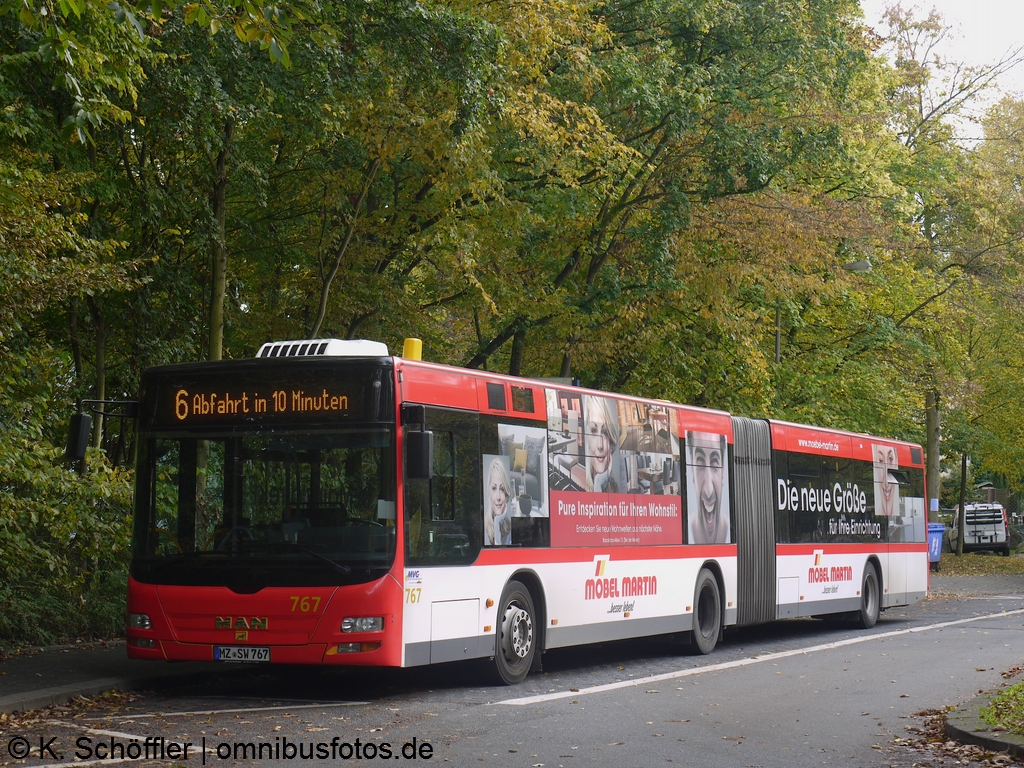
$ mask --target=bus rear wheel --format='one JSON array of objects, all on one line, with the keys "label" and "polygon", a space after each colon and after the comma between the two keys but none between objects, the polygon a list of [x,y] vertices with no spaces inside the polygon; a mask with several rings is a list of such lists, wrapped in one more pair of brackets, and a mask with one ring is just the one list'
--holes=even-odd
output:
[{"label": "bus rear wheel", "polygon": [[714,575],[708,568],[703,568],[700,572],[697,579],[694,598],[693,621],[693,644],[701,654],[710,654],[718,644],[722,623],[722,612],[719,585]]},{"label": "bus rear wheel", "polygon": [[861,601],[861,607],[857,616],[858,624],[863,628],[868,629],[876,625],[880,612],[880,595],[878,573],[873,563],[868,563],[865,568],[862,580]]},{"label": "bus rear wheel", "polygon": [[528,589],[519,581],[510,581],[506,586],[499,604],[494,662],[494,670],[499,684],[513,685],[522,682],[530,672],[537,649],[534,605]]}]

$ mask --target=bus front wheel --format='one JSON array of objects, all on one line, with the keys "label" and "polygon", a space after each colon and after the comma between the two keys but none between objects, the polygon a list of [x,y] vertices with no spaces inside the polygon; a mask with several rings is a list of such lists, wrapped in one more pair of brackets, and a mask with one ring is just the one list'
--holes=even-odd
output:
[{"label": "bus front wheel", "polygon": [[699,652],[707,655],[713,651],[719,640],[722,623],[722,612],[719,585],[714,575],[709,569],[705,568],[700,571],[697,579],[694,598],[693,619],[693,642]]},{"label": "bus front wheel", "polygon": [[868,629],[876,625],[880,612],[880,595],[878,573],[873,563],[868,563],[865,568],[862,580],[861,601],[861,607],[857,616],[859,625],[863,628]]},{"label": "bus front wheel", "polygon": [[498,682],[508,685],[518,684],[523,681],[531,670],[536,652],[537,638],[535,624],[535,612],[532,598],[527,588],[519,581],[510,581],[506,586],[501,599],[497,619],[496,643],[494,663]]}]

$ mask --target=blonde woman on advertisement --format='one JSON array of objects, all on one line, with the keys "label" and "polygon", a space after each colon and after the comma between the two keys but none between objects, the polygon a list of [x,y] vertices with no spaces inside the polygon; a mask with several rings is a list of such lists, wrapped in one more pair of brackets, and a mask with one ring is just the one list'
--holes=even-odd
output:
[{"label": "blonde woman on advertisement", "polygon": [[509,508],[509,500],[511,496],[510,483],[507,469],[504,462],[499,458],[495,457],[491,462],[487,476],[488,480],[485,488],[487,503],[484,525],[484,542],[485,546],[506,545],[511,545],[511,512]]},{"label": "blonde woman on advertisement", "polygon": [[586,467],[586,490],[592,492],[618,493],[619,489],[616,468],[616,460],[618,455],[620,432],[616,410],[612,401],[607,398],[586,396],[583,403],[585,435]]}]

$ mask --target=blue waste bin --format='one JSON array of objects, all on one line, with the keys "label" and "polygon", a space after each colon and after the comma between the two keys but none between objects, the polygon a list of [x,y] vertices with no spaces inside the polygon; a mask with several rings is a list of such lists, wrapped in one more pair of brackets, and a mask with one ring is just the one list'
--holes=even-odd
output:
[{"label": "blue waste bin", "polygon": [[941,555],[942,543],[944,539],[946,530],[946,525],[942,523],[928,523],[928,539],[929,561],[932,565],[932,569],[938,571]]}]

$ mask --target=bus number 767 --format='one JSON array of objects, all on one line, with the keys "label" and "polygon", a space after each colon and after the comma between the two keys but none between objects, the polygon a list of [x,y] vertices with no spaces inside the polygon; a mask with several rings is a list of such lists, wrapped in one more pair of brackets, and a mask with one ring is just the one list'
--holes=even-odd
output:
[{"label": "bus number 767", "polygon": [[421,596],[421,590],[420,586],[415,588],[405,588],[406,598],[406,603],[416,603],[420,602]]}]

